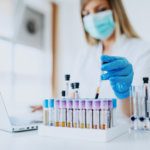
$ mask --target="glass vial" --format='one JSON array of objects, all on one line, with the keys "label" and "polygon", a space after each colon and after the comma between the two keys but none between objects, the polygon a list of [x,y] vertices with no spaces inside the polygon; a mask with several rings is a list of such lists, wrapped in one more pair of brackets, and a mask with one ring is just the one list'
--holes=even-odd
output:
[{"label": "glass vial", "polygon": [[49,107],[50,105],[49,110],[49,124],[50,126],[54,126],[54,99],[50,99],[49,102]]},{"label": "glass vial", "polygon": [[47,99],[46,98],[43,102],[43,124],[45,125],[49,125],[49,100]]},{"label": "glass vial", "polygon": [[91,129],[92,129],[93,123],[93,115],[92,104],[93,106],[92,100],[88,99],[90,100],[86,100],[85,102],[86,112],[86,128]]},{"label": "glass vial", "polygon": [[75,99],[73,102],[73,127],[75,128],[79,128],[80,126],[80,116],[79,118],[80,113],[79,104],[79,100]]},{"label": "glass vial", "polygon": [[72,99],[68,99],[67,102],[67,127],[72,128],[73,126],[73,100]]},{"label": "glass vial", "polygon": [[93,103],[93,128],[95,129],[99,129],[100,123],[100,101],[98,100],[94,100]]},{"label": "glass vial", "polygon": [[79,121],[80,119],[80,128],[86,128],[86,115],[85,104],[85,100],[81,99],[80,99],[79,103],[80,115],[79,114],[80,118]]}]

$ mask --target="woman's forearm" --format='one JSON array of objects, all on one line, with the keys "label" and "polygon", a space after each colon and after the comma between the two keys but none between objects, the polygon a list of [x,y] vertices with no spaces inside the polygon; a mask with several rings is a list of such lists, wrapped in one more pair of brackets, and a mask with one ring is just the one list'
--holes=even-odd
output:
[{"label": "woman's forearm", "polygon": [[130,98],[126,98],[128,99],[120,100],[119,101],[119,105],[118,103],[119,107],[119,108],[126,117],[129,117],[130,115]]}]

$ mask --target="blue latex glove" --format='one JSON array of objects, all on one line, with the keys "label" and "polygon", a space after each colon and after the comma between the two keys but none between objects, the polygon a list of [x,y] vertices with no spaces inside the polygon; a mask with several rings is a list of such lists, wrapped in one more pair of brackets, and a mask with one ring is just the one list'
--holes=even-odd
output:
[{"label": "blue latex glove", "polygon": [[101,75],[101,79],[104,80],[109,80],[112,88],[116,96],[120,99],[124,99],[129,97],[130,95],[130,87],[132,83],[133,79],[133,69],[132,64],[129,63],[127,59],[122,57],[118,57],[112,56],[102,55],[101,57],[102,65],[101,69],[102,71],[106,71],[106,73]]}]

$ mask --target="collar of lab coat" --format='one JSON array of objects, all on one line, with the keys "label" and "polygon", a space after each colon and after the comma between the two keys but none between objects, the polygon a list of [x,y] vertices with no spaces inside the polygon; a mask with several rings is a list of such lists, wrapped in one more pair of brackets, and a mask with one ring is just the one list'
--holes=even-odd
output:
[{"label": "collar of lab coat", "polygon": [[[112,46],[111,47],[111,52],[115,53],[115,51],[116,51],[123,46],[123,45],[127,39],[126,35],[122,34],[123,35],[118,35],[118,36],[116,40]],[[100,54],[103,54],[103,47],[102,42],[100,42],[97,48],[98,49]]]}]

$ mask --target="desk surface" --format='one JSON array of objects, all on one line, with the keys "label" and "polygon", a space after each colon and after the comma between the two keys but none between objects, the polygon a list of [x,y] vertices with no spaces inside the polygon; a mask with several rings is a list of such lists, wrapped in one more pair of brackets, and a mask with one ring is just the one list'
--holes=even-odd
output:
[{"label": "desk surface", "polygon": [[56,138],[45,137],[41,137],[39,136],[37,131],[24,132],[20,133],[8,133],[1,131],[0,132],[0,149],[3,150],[51,150],[99,150],[146,150],[150,150],[150,132],[142,133],[144,134],[138,133],[132,133],[130,134],[128,133],[108,143],[91,142],[87,141],[71,140]]}]

